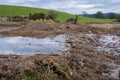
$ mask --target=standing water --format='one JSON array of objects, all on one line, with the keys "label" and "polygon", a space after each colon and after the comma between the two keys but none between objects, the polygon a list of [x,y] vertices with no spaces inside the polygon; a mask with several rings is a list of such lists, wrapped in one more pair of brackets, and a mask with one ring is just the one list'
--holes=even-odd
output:
[{"label": "standing water", "polygon": [[59,35],[57,36],[52,36],[43,38],[39,38],[23,37],[22,36],[10,37],[0,36],[0,54],[14,54],[27,55],[42,54],[40,53],[44,54],[59,53],[63,52],[61,51],[65,51],[69,50],[69,44],[66,43],[67,37],[64,35]]},{"label": "standing water", "polygon": [[101,44],[102,45],[98,47],[100,51],[101,50],[111,54],[119,56],[120,54],[120,37],[119,36],[111,35],[101,35],[101,39],[100,37],[99,41]]}]

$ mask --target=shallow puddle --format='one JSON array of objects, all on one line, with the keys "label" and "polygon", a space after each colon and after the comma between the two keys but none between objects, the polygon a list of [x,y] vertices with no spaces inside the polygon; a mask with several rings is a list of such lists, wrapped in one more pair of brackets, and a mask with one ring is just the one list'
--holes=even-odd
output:
[{"label": "shallow puddle", "polygon": [[[28,37],[16,36],[12,37],[4,36],[0,36],[0,54],[20,54],[25,55],[42,54],[46,54],[57,53],[61,53],[63,51],[68,51],[70,48],[70,46],[67,42],[66,44],[66,40],[70,39],[71,38],[70,34],[69,36],[67,35],[58,35],[56,36],[51,36],[43,38]],[[76,36],[72,36],[72,40],[73,39],[82,40],[82,38],[86,38],[87,39],[87,43],[90,43],[87,45],[91,45],[95,47],[96,49],[96,51],[101,52],[101,51],[109,53],[114,55],[118,55],[119,57],[120,53],[120,37],[118,36],[108,35],[104,35],[88,34],[80,34]],[[95,42],[92,42],[92,43],[88,40],[92,39],[93,41],[97,41],[99,44],[99,46],[94,45]]]},{"label": "shallow puddle", "polygon": [[0,36],[0,54],[15,54],[28,55],[41,54],[45,54],[58,53],[62,53],[60,52],[69,50],[70,47],[69,44],[66,43],[67,37],[64,35],[59,35],[57,36],[53,36],[42,38],[38,38],[26,37],[18,36],[14,37]]},{"label": "shallow puddle", "polygon": [[97,48],[101,51],[103,51],[109,53],[113,55],[115,55],[119,56],[120,54],[120,37],[115,35],[114,36],[112,35],[101,35],[99,41],[101,45]]}]

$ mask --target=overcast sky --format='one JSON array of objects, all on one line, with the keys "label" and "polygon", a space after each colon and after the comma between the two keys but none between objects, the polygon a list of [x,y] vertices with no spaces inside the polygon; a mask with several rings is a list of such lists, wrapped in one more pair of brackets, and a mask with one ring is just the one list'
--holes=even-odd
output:
[{"label": "overcast sky", "polygon": [[88,13],[94,13],[98,11],[101,11],[105,13],[110,12],[115,12],[120,13],[120,0],[0,0],[0,4],[15,5],[23,6],[27,6],[41,8],[52,9],[66,12],[74,14],[80,14],[83,12],[81,11],[86,11]]}]

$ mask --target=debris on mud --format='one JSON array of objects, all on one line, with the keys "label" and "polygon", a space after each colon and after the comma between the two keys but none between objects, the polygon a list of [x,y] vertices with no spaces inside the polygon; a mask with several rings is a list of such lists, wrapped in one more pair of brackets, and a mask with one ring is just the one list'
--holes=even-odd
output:
[{"label": "debris on mud", "polygon": [[[6,31],[0,32],[1,34],[27,36],[32,36],[37,37],[49,35],[53,34],[54,35],[62,33],[64,33],[67,38],[68,38],[66,42],[66,43],[70,44],[70,48],[69,51],[60,53],[61,54],[41,54],[39,53],[31,56],[19,55],[0,55],[0,80],[119,80],[120,78],[120,28],[120,24],[112,24],[108,23],[100,24],[84,24],[70,25],[57,23],[54,23],[50,24],[45,24],[41,26],[41,24],[36,24],[35,28],[30,26],[32,25],[26,25],[21,28],[14,30],[10,31]],[[33,45],[30,42],[29,45]],[[44,28],[41,27],[44,26]]]}]

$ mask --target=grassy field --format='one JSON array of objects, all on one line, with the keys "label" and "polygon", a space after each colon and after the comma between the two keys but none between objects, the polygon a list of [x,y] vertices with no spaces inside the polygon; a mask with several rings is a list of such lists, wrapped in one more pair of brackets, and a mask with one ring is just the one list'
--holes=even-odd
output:
[{"label": "grassy field", "polygon": [[[28,7],[18,6],[4,5],[0,5],[0,16],[12,16],[19,15],[20,16],[29,15],[29,13],[38,13],[42,12],[46,14],[50,13],[48,12],[50,11],[46,9],[36,8]],[[84,17],[80,16],[78,21],[81,22],[111,22],[114,20],[108,19],[100,19],[92,18]],[[71,18],[75,18],[75,15],[70,14],[63,12],[56,11],[56,12],[58,16],[57,15],[57,20],[62,21],[60,22],[64,22],[68,19]]]}]

